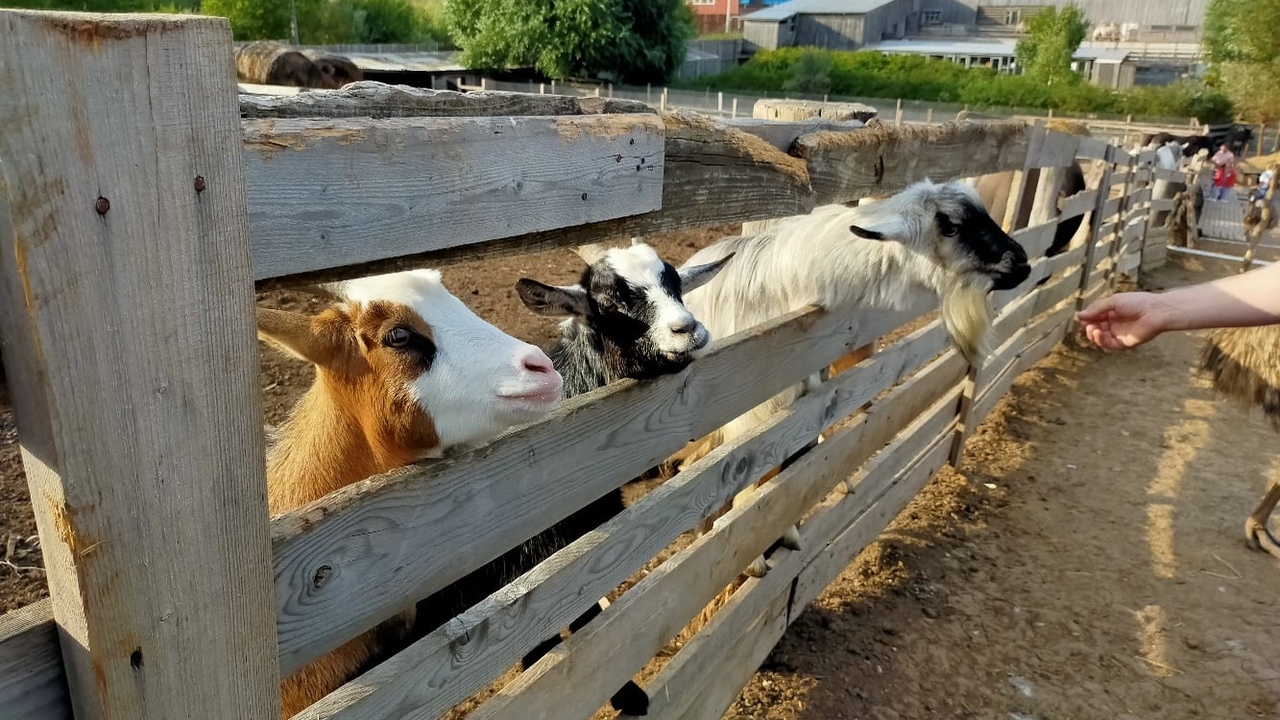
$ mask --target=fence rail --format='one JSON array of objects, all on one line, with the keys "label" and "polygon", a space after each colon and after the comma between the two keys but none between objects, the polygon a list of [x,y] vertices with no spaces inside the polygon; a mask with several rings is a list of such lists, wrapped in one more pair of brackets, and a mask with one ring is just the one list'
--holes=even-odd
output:
[{"label": "fence rail", "polygon": [[[802,550],[776,550],[769,575],[747,581],[648,683],[655,718],[718,718],[791,621],[949,460],[1022,372],[1053,349],[1080,303],[1164,260],[1162,236],[1150,227],[1150,153],[1135,155],[1091,139],[1012,122],[864,128],[728,121],[557,97],[419,92],[364,86],[359,91],[236,100],[234,78],[203,74],[231,57],[225,20],[0,12],[0,116],[20,119],[0,140],[0,236],[11,249],[0,255],[5,354],[53,597],[0,620],[0,706],[16,720],[108,715],[143,718],[278,718],[277,679],[478,567],[783,389],[931,310],[803,309],[717,342],[709,354],[676,375],[614,384],[568,401],[550,417],[452,457],[369,479],[267,522],[251,324],[254,282],[298,283],[685,228],[768,219],[896,191],[913,182],[1013,171],[1014,236],[1036,261],[1022,286],[995,294],[994,353],[970,368],[934,319],[715,451],[513,583],[302,713],[303,718],[437,717],[491,684],[532,648],[621,585],[763,473],[831,431],[759,492],[627,589],[609,609],[474,711],[473,718],[587,718],[644,666],[786,528],[801,519]],[[1037,189],[1041,171],[1080,161],[1097,180],[1056,210]],[[1089,216],[1066,253],[1043,258],[1061,219]]]}]

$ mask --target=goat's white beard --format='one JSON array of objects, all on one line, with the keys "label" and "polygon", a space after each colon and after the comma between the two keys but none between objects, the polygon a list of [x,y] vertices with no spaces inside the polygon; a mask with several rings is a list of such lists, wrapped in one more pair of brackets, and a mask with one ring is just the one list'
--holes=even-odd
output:
[{"label": "goat's white beard", "polygon": [[989,293],[989,281],[984,278],[979,280],[959,279],[941,297],[940,311],[943,322],[954,344],[971,365],[980,365],[990,352],[990,333],[994,312]]}]

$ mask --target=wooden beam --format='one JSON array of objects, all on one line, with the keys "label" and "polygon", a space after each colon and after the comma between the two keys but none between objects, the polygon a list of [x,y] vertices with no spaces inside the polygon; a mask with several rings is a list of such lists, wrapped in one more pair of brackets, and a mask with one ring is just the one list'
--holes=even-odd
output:
[{"label": "wooden beam", "polygon": [[[877,447],[864,442],[866,423],[843,427],[750,496],[749,500],[716,522],[712,530],[657,567],[602,614],[468,716],[474,720],[577,720],[589,718],[614,690],[648,661],[752,559],[769,546],[787,526],[820,501]],[[933,432],[932,438],[951,428],[958,391],[935,403],[943,409],[915,422]],[[909,459],[890,447],[886,468]],[[860,503],[865,496],[861,487],[849,496],[849,502]],[[573,693],[563,693],[565,687],[574,687]]]},{"label": "wooden beam", "polygon": [[297,119],[248,121],[245,126],[245,161],[256,278],[268,278],[421,253],[534,232],[554,230],[652,212],[662,207],[664,128],[657,115],[624,115],[488,118]]},{"label": "wooden beam", "polygon": [[[273,277],[267,268],[257,269],[258,289],[313,283],[424,266],[432,267],[573,246],[581,243],[617,240],[669,231],[805,214],[815,206],[805,161],[786,155],[755,135],[717,125],[710,119],[690,114],[661,113],[665,136],[660,210],[622,218],[524,234],[513,233],[483,242],[461,243],[368,262],[355,266],[338,266],[283,278]],[[470,182],[467,178],[451,175],[462,186]]]},{"label": "wooden beam", "polygon": [[53,620],[52,602],[47,598],[34,604],[0,616],[0,707],[5,708],[5,717],[11,720],[72,720],[71,707],[62,655],[59,645],[57,627]]},{"label": "wooden beam", "polygon": [[[831,423],[851,413],[943,351],[949,342],[941,322],[934,321],[827,383],[729,444],[720,446],[589,535],[571,544],[511,585],[305,711],[296,720],[329,719],[389,720],[409,716],[438,716],[487,685],[543,639],[554,634],[649,561],[681,533],[691,529],[730,500],[740,490],[806,446]],[[868,436],[867,448],[876,448],[885,441]],[[456,650],[465,643],[465,656]],[[890,423],[895,417],[881,413]]]},{"label": "wooden beam", "polygon": [[824,132],[803,136],[796,141],[796,154],[807,161],[818,205],[845,202],[864,197],[889,194],[926,177],[936,182],[1024,168],[1028,151],[1028,128],[1021,122],[973,123],[892,127],[881,125],[850,133]]},{"label": "wooden beam", "polygon": [[[455,581],[513,546],[512,538],[528,538],[671,456],[689,441],[701,437],[854,349],[899,327],[905,315],[838,309],[830,313],[803,309],[717,342],[711,352],[682,372],[643,382],[625,381],[573,398],[544,420],[451,459],[408,468],[371,479],[277,518],[273,523],[278,629],[282,672],[290,672],[410,604]],[[318,588],[312,578],[340,557],[343,567]],[[912,308],[907,318],[927,311],[924,305]]]},{"label": "wooden beam", "polygon": [[453,117],[457,118],[592,115],[620,113],[656,113],[644,102],[610,98],[580,98],[571,96],[489,91],[465,93],[453,91],[425,89],[368,81],[349,84],[338,90],[267,96],[259,95],[240,95],[240,116],[251,119],[286,118],[306,119],[327,118],[368,118]]},{"label": "wooden beam", "polygon": [[718,119],[717,123],[760,137],[773,146],[783,152],[790,152],[799,138],[804,135],[819,132],[850,132],[865,128],[863,122],[857,120],[843,121],[835,121],[818,118],[808,120],[788,122],[745,117],[733,119]]},{"label": "wooden beam", "polygon": [[5,360],[73,706],[77,717],[277,720],[280,714],[259,390],[243,159],[233,74],[208,70],[233,66],[230,28],[225,18],[44,13],[2,10],[0,22],[0,118],[0,311]]}]

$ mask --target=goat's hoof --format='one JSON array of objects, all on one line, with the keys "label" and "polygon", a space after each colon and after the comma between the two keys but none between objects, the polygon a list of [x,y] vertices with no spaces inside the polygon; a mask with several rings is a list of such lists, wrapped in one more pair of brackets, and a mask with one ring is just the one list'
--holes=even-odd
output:
[{"label": "goat's hoof", "polygon": [[751,577],[762,578],[766,576],[768,572],[768,565],[763,555],[756,558],[746,569],[745,574]]},{"label": "goat's hoof", "polygon": [[1245,534],[1248,547],[1254,550],[1260,550],[1280,559],[1280,541],[1269,530],[1266,523],[1251,517],[1246,520]]},{"label": "goat's hoof", "polygon": [[615,710],[625,715],[636,716],[646,716],[649,708],[649,697],[645,691],[632,681],[627,681],[627,683],[611,697],[610,703]]},{"label": "goat's hoof", "polygon": [[801,541],[799,531],[797,526],[793,525],[786,530],[781,539],[782,546],[795,551],[801,550]]}]

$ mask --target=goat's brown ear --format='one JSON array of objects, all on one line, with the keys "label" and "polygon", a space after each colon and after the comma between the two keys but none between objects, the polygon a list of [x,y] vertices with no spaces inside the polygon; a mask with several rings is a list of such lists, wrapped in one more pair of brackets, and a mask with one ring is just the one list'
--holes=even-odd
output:
[{"label": "goat's brown ear", "polygon": [[317,365],[324,365],[330,362],[339,351],[337,335],[314,318],[304,314],[258,307],[256,310],[258,337],[274,347],[290,355]]}]

